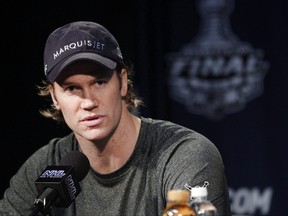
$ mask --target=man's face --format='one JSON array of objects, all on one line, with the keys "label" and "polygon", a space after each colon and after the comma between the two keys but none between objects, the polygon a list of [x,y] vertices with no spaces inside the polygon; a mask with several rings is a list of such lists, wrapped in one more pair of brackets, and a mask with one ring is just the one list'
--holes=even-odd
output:
[{"label": "man's face", "polygon": [[53,90],[51,93],[55,107],[62,112],[65,122],[74,133],[78,137],[92,141],[100,141],[111,136],[118,126],[121,116],[124,103],[123,97],[126,95],[127,91],[126,85],[127,81],[127,74],[122,72],[120,79],[117,76],[116,71],[109,70],[95,63],[88,61],[78,61],[65,68],[60,78],[53,85]]}]

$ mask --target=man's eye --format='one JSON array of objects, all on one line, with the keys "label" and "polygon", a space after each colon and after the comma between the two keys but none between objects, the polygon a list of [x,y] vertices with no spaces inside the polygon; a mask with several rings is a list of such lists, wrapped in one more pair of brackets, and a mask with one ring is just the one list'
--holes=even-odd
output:
[{"label": "man's eye", "polygon": [[106,83],[106,81],[104,80],[99,80],[95,83],[98,85],[102,85]]},{"label": "man's eye", "polygon": [[74,86],[70,86],[66,88],[68,91],[75,91],[76,89],[76,87]]}]

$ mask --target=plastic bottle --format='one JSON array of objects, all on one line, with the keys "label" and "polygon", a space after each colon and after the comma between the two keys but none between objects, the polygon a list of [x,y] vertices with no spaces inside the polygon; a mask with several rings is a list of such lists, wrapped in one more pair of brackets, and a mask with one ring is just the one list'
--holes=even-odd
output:
[{"label": "plastic bottle", "polygon": [[185,190],[170,190],[167,195],[167,199],[168,201],[166,206],[164,210],[163,211],[162,216],[196,216],[196,214],[192,207],[189,204],[189,192]]},{"label": "plastic bottle", "polygon": [[215,206],[207,199],[208,191],[207,192],[207,187],[193,187],[191,190],[190,203],[191,207],[195,210],[197,216],[217,216],[217,210]]}]

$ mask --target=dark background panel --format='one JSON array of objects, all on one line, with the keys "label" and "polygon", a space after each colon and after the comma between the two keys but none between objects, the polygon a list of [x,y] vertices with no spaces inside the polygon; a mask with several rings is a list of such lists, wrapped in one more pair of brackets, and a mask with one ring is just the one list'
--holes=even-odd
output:
[{"label": "dark background panel", "polygon": [[[1,39],[1,95],[2,101],[0,110],[2,117],[0,133],[2,145],[2,153],[0,158],[1,174],[0,191],[2,195],[9,184],[9,180],[22,164],[35,150],[44,145],[52,138],[66,134],[69,130],[63,126],[41,117],[38,110],[46,103],[36,94],[36,86],[44,77],[42,55],[46,38],[51,31],[68,22],[80,20],[91,20],[101,23],[111,31],[119,41],[125,60],[135,63],[135,84],[138,94],[144,99],[146,106],[140,109],[140,113],[145,116],[170,120],[201,132],[214,142],[222,154],[231,191],[232,207],[234,214],[259,215],[285,215],[284,210],[288,176],[286,173],[288,161],[286,155],[287,149],[287,122],[288,62],[288,17],[287,13],[288,5],[286,0],[266,1],[235,0],[230,19],[231,32],[243,42],[248,43],[255,49],[262,49],[265,61],[269,62],[269,68],[263,81],[263,92],[257,97],[247,102],[242,110],[227,115],[219,119],[210,119],[205,116],[189,113],[184,105],[171,99],[168,94],[169,90],[167,83],[169,72],[166,59],[169,52],[177,52],[197,35],[201,26],[201,20],[196,8],[197,0],[163,1],[142,0],[134,1],[130,0],[126,1],[106,0],[108,1],[61,1],[49,2],[32,1],[20,3],[8,2],[0,9],[2,22]],[[272,190],[272,198],[265,201],[265,194]],[[262,212],[265,204],[269,211]]]}]

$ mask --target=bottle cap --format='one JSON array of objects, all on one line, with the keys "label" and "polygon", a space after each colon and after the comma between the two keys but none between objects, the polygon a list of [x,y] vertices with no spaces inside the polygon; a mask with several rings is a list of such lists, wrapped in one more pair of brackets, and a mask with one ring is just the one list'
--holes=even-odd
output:
[{"label": "bottle cap", "polygon": [[170,201],[188,201],[189,199],[189,192],[185,190],[182,190],[178,189],[180,190],[174,189],[176,190],[172,190],[168,191],[167,198]]},{"label": "bottle cap", "polygon": [[208,194],[207,187],[193,187],[191,191],[191,196],[192,198],[197,197],[206,197]]}]

